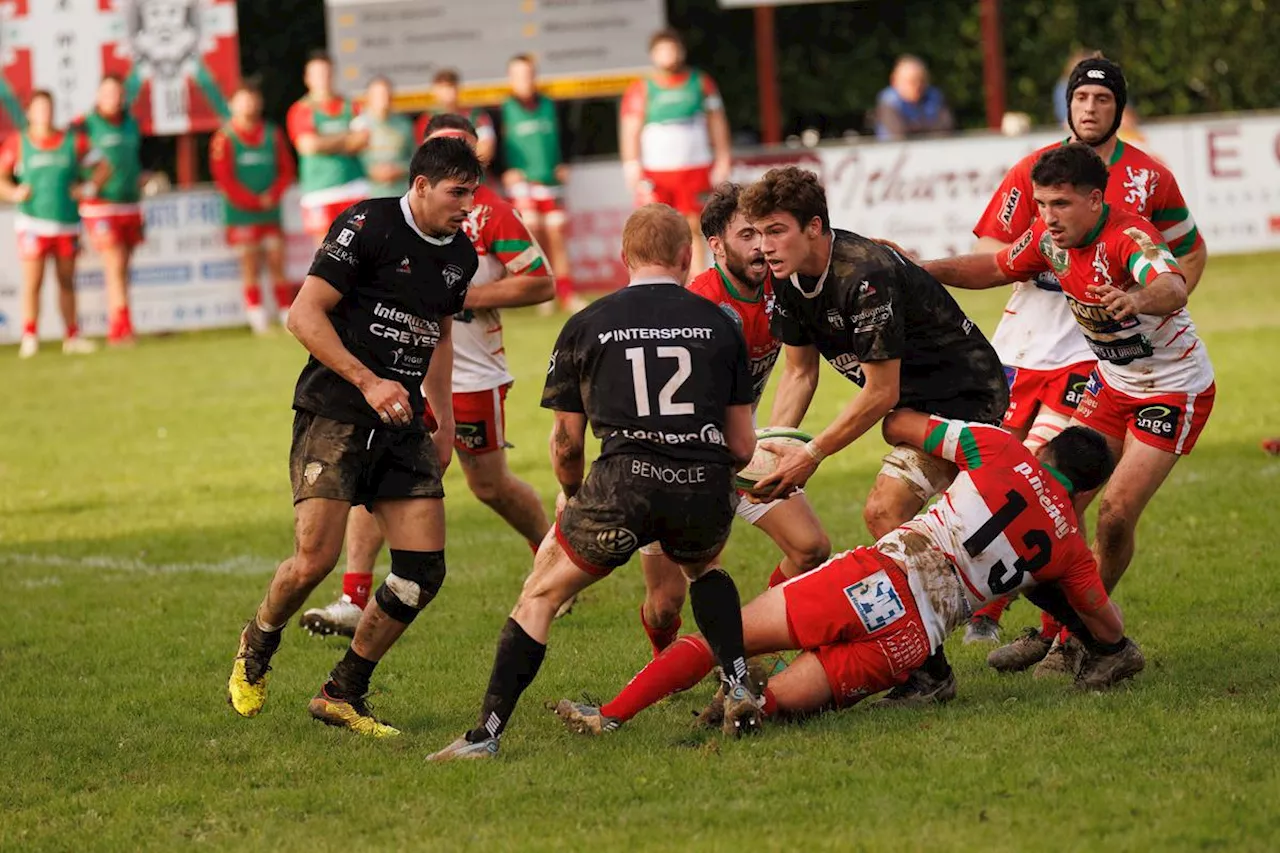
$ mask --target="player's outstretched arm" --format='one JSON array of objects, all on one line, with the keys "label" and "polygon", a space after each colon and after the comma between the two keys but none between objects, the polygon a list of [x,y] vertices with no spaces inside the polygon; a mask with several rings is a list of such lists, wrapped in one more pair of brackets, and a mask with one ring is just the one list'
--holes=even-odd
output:
[{"label": "player's outstretched arm", "polygon": [[585,413],[556,411],[550,441],[550,453],[553,470],[564,494],[568,497],[575,495],[582,483],[585,473],[585,439],[587,420]]},{"label": "player's outstretched arm", "polygon": [[768,425],[795,428],[799,427],[816,392],[820,374],[820,354],[814,345],[795,346],[784,346],[785,360]]},{"label": "player's outstretched arm", "polygon": [[555,278],[551,275],[521,275],[511,276],[481,286],[469,288],[465,299],[464,308],[475,310],[520,307],[538,304],[549,301],[555,297]]},{"label": "player's outstretched arm", "polygon": [[1003,271],[999,265],[996,253],[985,253],[956,256],[951,258],[928,261],[921,264],[922,268],[940,282],[949,286],[962,289],[986,289],[1009,284],[1016,280]]},{"label": "player's outstretched arm", "polygon": [[290,309],[288,317],[288,329],[316,359],[359,389],[369,405],[384,422],[407,425],[413,416],[407,390],[398,382],[381,379],[346,349],[328,316],[341,300],[342,294],[327,281],[315,275],[308,275]]}]

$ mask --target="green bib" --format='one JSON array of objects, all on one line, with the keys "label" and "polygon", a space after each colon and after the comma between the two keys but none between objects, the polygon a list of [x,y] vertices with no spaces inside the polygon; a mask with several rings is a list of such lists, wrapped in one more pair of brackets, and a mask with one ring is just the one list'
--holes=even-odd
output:
[{"label": "green bib", "polygon": [[644,124],[657,123],[682,123],[691,121],[704,112],[704,94],[702,73],[694,68],[685,83],[673,88],[660,87],[652,78],[646,80],[647,92]]},{"label": "green bib", "polygon": [[78,178],[78,163],[75,133],[67,132],[59,146],[53,149],[42,149],[33,144],[26,133],[21,135],[20,181],[31,189],[30,197],[18,205],[19,212],[28,217],[49,222],[72,225],[80,221],[77,205],[71,196],[71,191]]},{"label": "green bib", "polygon": [[[342,154],[313,154],[299,156],[299,182],[303,193],[315,192],[340,186],[364,177],[363,168],[357,156]],[[353,116],[351,104],[344,101],[342,108],[337,115],[329,115],[316,108],[304,98],[303,101],[311,111],[315,133],[323,137],[348,132]]]},{"label": "green bib", "polygon": [[[256,145],[247,144],[237,135],[231,125],[224,127],[224,134],[230,143],[236,181],[250,191],[259,195],[268,191],[277,179],[278,173],[276,162],[277,138],[278,129],[272,123],[265,123],[262,141]],[[234,207],[224,197],[224,212],[226,225],[234,226],[264,224],[272,224],[279,221],[280,214],[278,205],[270,210],[245,210]]]},{"label": "green bib", "polygon": [[91,112],[84,118],[84,125],[92,148],[99,152],[111,167],[111,175],[98,192],[97,201],[112,203],[137,203],[140,199],[140,179],[141,175],[140,152],[142,137],[139,126],[133,117],[126,112],[120,124],[116,124],[102,117],[96,112]]},{"label": "green bib", "polygon": [[560,142],[555,104],[551,99],[538,95],[531,110],[515,98],[508,98],[501,107],[504,154],[508,167],[521,170],[530,182],[550,186],[560,185],[554,172],[561,162]]}]

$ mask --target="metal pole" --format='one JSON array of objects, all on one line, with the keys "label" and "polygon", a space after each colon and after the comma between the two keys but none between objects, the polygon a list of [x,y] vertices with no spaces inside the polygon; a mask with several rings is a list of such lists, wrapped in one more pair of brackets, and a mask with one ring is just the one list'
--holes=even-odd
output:
[{"label": "metal pole", "polygon": [[782,140],[780,95],[778,83],[774,8],[770,6],[755,6],[754,11],[759,107],[762,143],[767,144],[780,144]]},{"label": "metal pole", "polygon": [[1000,0],[980,0],[980,15],[983,49],[984,81],[987,119],[989,128],[1000,129],[1005,111],[1005,73],[1003,39],[1000,11]]}]

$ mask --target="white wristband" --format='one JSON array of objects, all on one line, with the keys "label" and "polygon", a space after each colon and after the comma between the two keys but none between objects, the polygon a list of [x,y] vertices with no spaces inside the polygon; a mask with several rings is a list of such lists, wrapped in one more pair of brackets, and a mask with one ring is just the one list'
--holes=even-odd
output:
[{"label": "white wristband", "polygon": [[811,440],[804,445],[805,450],[811,457],[815,463],[820,463],[829,455],[817,445],[816,440]]}]

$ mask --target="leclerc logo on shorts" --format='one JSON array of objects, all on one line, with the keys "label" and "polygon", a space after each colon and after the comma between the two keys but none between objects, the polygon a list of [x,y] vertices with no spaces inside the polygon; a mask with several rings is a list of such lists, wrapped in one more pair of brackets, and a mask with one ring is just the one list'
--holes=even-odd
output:
[{"label": "leclerc logo on shorts", "polygon": [[860,618],[867,632],[872,633],[894,623],[906,613],[906,609],[885,571],[881,570],[845,588],[844,592],[853,608]]},{"label": "leclerc logo on shorts", "polygon": [[1179,407],[1160,404],[1146,406],[1137,411],[1135,418],[1135,428],[1159,438],[1171,438],[1175,435],[1178,423],[1182,413]]},{"label": "leclerc logo on shorts", "polygon": [[1083,398],[1089,383],[1089,377],[1073,373],[1068,375],[1061,402],[1065,406],[1076,408]]}]

